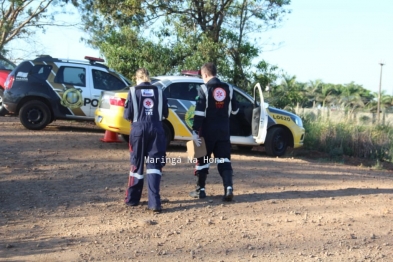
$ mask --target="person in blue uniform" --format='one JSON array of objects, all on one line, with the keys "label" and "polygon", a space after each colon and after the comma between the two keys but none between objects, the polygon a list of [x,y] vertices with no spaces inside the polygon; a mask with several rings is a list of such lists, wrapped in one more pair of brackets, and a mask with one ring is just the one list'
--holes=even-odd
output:
[{"label": "person in blue uniform", "polygon": [[[231,201],[233,198],[233,180],[232,182],[233,171],[231,163],[230,122],[230,114],[237,114],[239,110],[237,102],[235,98],[233,88],[227,84],[220,81],[216,76],[217,72],[215,64],[211,63],[205,63],[201,69],[201,75],[205,84],[199,88],[196,103],[193,125],[193,139],[196,145],[200,145],[200,137],[204,138],[206,146],[207,155],[197,159],[197,163],[194,174],[197,176],[197,185],[195,191],[190,192],[190,196],[194,198],[206,198],[206,193],[205,186],[209,168],[210,162],[217,163],[217,167],[220,175],[223,181],[224,192],[223,201]],[[214,154],[215,161],[209,161],[212,153]]]},{"label": "person in blue uniform", "polygon": [[130,158],[131,166],[129,174],[129,178],[128,187],[126,193],[125,204],[132,206],[137,206],[140,202],[144,181],[144,167],[146,163],[146,174],[148,186],[148,208],[154,212],[161,212],[162,210],[160,195],[160,184],[162,172],[162,168],[165,164],[166,150],[166,139],[164,130],[162,120],[168,117],[168,110],[167,99],[164,95],[161,88],[151,85],[148,70],[141,68],[136,71],[136,86],[131,87],[124,107],[124,113],[123,117],[130,122],[132,127],[129,140]]}]

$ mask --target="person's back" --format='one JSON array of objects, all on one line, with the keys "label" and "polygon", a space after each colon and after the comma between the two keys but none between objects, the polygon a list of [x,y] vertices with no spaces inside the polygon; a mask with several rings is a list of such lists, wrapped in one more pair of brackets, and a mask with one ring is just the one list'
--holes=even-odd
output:
[{"label": "person's back", "polygon": [[215,76],[210,78],[206,83],[199,88],[198,93],[198,98],[196,102],[196,105],[194,121],[194,125],[193,129],[197,130],[208,123],[211,125],[220,125],[224,127],[229,129],[229,119],[232,112],[232,106],[237,107],[237,103],[233,98],[233,88],[227,84],[221,81]]},{"label": "person's back", "polygon": [[199,137],[204,137],[206,145],[207,156],[197,159],[195,174],[198,178],[196,191],[190,192],[190,196],[196,198],[206,198],[205,185],[209,167],[209,159],[213,153],[215,158],[220,160],[217,165],[219,173],[223,180],[224,190],[224,201],[231,201],[233,197],[232,168],[230,158],[231,145],[230,142],[230,124],[229,119],[230,115],[238,113],[238,108],[236,100],[234,96],[232,87],[227,84],[220,81],[216,76],[216,68],[214,64],[210,63],[206,63],[201,69],[201,73],[205,84],[200,87],[196,101],[195,112],[193,126],[193,139],[198,146],[199,141]]},{"label": "person's back", "polygon": [[206,117],[209,121],[211,118],[212,120],[222,122],[229,122],[229,118],[228,111],[230,106],[231,98],[232,97],[229,93],[233,92],[226,83],[221,82],[218,78],[213,78],[206,84],[208,91],[208,104],[206,110]]},{"label": "person's back", "polygon": [[165,133],[162,124],[162,120],[168,116],[168,112],[167,99],[163,94],[162,90],[151,84],[147,69],[137,69],[136,75],[137,85],[130,88],[127,100],[125,104],[124,113],[123,117],[132,123],[129,143],[130,147],[130,160],[131,164],[128,187],[126,193],[125,204],[132,206],[139,205],[142,193],[144,177],[143,173],[145,162],[148,182],[148,208],[156,212],[161,212],[160,183],[162,172],[162,167],[166,164],[161,160],[165,158],[166,150],[166,142]]},{"label": "person's back", "polygon": [[[152,85],[148,82],[143,82],[135,86],[130,88],[129,97],[128,99],[133,99],[132,103],[133,107],[132,111],[130,110],[125,110],[124,114],[124,118],[132,121],[133,124],[137,123],[144,122],[155,124],[162,124],[162,120],[163,112],[162,106],[154,106],[157,104],[162,105],[163,101],[163,97],[162,90],[158,90],[158,87]],[[138,114],[135,113],[138,112]]]}]

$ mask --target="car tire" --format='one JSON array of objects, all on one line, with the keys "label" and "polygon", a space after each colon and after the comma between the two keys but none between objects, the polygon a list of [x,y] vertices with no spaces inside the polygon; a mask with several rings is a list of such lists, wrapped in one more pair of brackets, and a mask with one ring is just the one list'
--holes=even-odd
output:
[{"label": "car tire", "polygon": [[40,130],[46,127],[50,122],[52,117],[51,116],[51,112],[47,105],[43,102],[38,100],[34,100],[26,103],[22,106],[19,112],[19,115],[20,121],[25,128],[32,130]]},{"label": "car tire", "polygon": [[0,88],[0,116],[3,116],[8,112],[5,107],[3,103],[3,94],[4,90]]},{"label": "car tire", "polygon": [[166,143],[166,148],[168,148],[172,139],[172,133],[171,128],[167,125],[169,124],[163,123],[163,128],[165,133]]},{"label": "car tire", "polygon": [[129,135],[121,134],[122,139],[126,142],[129,143],[129,140],[130,136]]},{"label": "car tire", "polygon": [[272,127],[268,132],[266,137],[265,144],[265,149],[266,153],[270,156],[281,156],[285,154],[288,144],[288,140],[286,131],[281,127]]}]

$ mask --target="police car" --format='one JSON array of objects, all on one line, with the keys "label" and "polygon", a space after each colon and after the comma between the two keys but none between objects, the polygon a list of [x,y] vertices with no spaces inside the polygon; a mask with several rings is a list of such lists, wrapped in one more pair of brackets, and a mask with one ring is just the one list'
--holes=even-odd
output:
[{"label": "police car", "polygon": [[45,128],[48,124],[57,119],[82,120],[87,120],[94,121],[94,115],[102,91],[107,90],[120,90],[130,85],[130,81],[118,73],[101,64],[105,60],[98,58],[85,56],[85,60],[75,60],[54,58],[48,55],[44,55],[32,60],[23,61],[9,74],[5,83],[5,87],[3,103],[7,110],[12,114],[19,115],[20,121],[25,128],[33,130],[39,130]]},{"label": "police car", "polygon": [[[253,96],[251,96],[235,86],[233,86],[235,96],[239,104],[239,113],[230,117],[231,144],[250,148],[257,145],[264,145],[267,154],[273,156],[279,156],[284,155],[288,146],[295,148],[303,146],[305,131],[300,117],[292,113],[271,107],[264,102],[261,88],[258,83],[254,88]],[[152,77],[152,84],[162,89],[168,99],[169,111],[169,118],[163,121],[163,126],[166,133],[167,143],[174,140],[191,140],[191,136],[195,105],[195,99],[197,95],[197,89],[203,82],[202,78],[190,76],[160,76],[158,77]],[[121,91],[104,91],[101,96],[100,101],[95,113],[95,121],[96,125],[106,130],[121,134],[125,141],[128,141],[130,130],[130,123],[123,118],[124,104],[127,98],[128,90]]]}]

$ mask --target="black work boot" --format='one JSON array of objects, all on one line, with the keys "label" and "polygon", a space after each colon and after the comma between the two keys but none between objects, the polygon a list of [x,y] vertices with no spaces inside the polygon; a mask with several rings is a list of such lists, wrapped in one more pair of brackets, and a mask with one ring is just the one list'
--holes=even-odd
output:
[{"label": "black work boot", "polygon": [[233,184],[232,179],[233,171],[231,170],[224,170],[222,174],[223,184],[224,188],[224,192],[223,201],[232,201],[234,195],[233,192]]},{"label": "black work boot", "polygon": [[201,199],[206,198],[206,195],[205,188],[197,188],[196,190],[189,193],[190,197],[194,198],[198,198]]},{"label": "black work boot", "polygon": [[198,178],[196,190],[189,193],[190,196],[194,198],[198,198],[201,199],[206,197],[205,186],[207,175],[208,174],[198,174],[197,172],[197,176]]},{"label": "black work boot", "polygon": [[228,186],[225,191],[223,199],[223,201],[232,201],[234,195],[233,192],[233,188],[229,186]]}]

